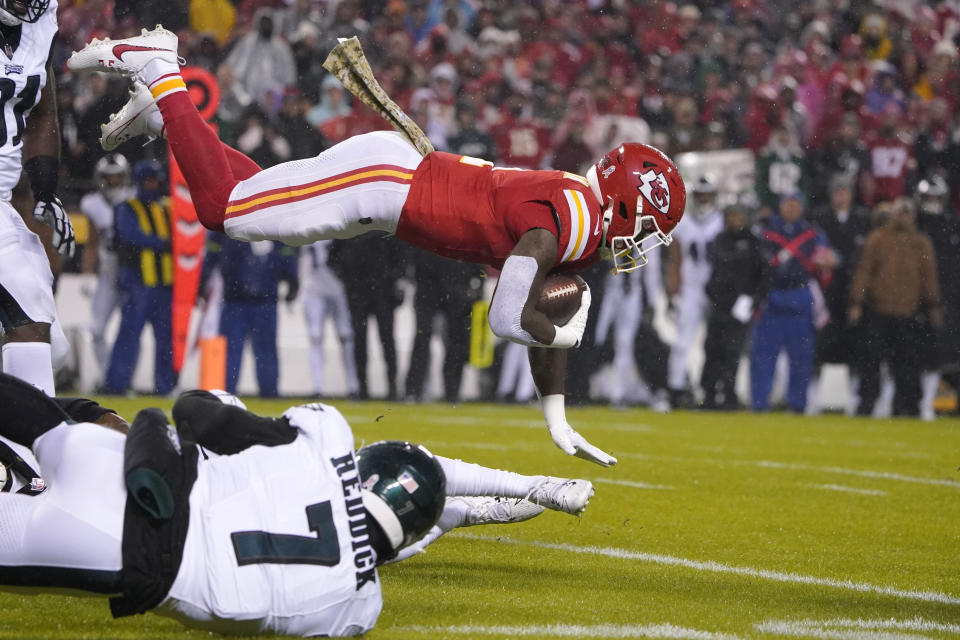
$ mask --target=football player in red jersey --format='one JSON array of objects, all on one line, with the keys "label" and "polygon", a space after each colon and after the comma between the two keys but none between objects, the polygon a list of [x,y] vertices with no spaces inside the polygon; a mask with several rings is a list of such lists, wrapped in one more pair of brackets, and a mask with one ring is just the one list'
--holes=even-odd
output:
[{"label": "football player in red jersey", "polygon": [[567,453],[610,467],[617,460],[588,442],[568,425],[564,409],[565,348],[580,345],[591,295],[584,291],[579,312],[561,327],[535,308],[547,273],[581,269],[607,254],[617,271],[631,271],[646,264],[645,253],[670,241],[670,234],[684,213],[685,187],[675,165],[660,151],[643,144],[626,143],[601,158],[585,177],[559,171],[529,171],[496,168],[484,160],[438,152],[423,157],[397,132],[375,132],[352,137],[313,158],[284,163],[263,171],[245,155],[222,144],[200,117],[189,97],[179,69],[176,35],[159,27],[130,39],[92,42],[68,60],[69,68],[111,70],[133,75],[136,82],[131,101],[104,126],[104,142],[138,134],[165,135],[188,184],[199,219],[206,226],[242,240],[277,240],[296,246],[330,238],[349,238],[374,230],[387,232],[442,256],[489,265],[502,271],[489,313],[490,326],[497,336],[529,346],[531,365],[547,424],[555,443]]}]

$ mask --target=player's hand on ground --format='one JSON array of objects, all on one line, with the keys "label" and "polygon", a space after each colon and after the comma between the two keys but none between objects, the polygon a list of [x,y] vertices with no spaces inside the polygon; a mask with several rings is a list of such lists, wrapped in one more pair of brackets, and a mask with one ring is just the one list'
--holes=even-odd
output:
[{"label": "player's hand on ground", "polygon": [[53,230],[51,242],[58,253],[72,257],[75,251],[75,236],[72,224],[59,198],[54,196],[47,200],[41,200],[37,202],[33,213],[34,219],[38,222],[49,225]]},{"label": "player's hand on ground", "polygon": [[609,467],[617,464],[617,459],[587,441],[565,421],[558,424],[550,425],[549,430],[555,444],[566,453],[589,461],[605,467]]},{"label": "player's hand on ground", "polygon": [[424,552],[426,547],[428,546],[447,531],[435,524],[428,533],[424,537],[410,545],[400,550],[395,558],[388,560],[383,564],[388,564],[401,561]]}]

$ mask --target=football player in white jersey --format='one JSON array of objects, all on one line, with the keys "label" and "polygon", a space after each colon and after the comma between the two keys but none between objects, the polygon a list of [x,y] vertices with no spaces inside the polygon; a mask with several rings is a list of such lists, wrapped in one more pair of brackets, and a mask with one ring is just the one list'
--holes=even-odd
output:
[{"label": "football player in white jersey", "polygon": [[52,226],[52,245],[62,254],[74,254],[74,235],[70,221],[56,193],[60,150],[60,138],[50,53],[57,31],[56,0],[0,0],[0,43],[3,74],[0,78],[0,256],[0,320],[3,326],[2,369],[31,383],[52,396],[54,392],[53,363],[65,356],[69,348],[57,318],[52,289],[53,277],[47,257],[39,237],[28,229],[10,201],[23,169],[28,174],[35,201],[34,219]]},{"label": "football player in white jersey", "polygon": [[114,225],[114,210],[117,205],[134,196],[136,190],[132,187],[130,167],[126,158],[118,153],[112,153],[100,159],[95,166],[94,179],[97,189],[84,195],[80,201],[80,210],[91,221],[91,228],[84,255],[83,273],[97,273],[97,283],[92,295],[90,328],[94,352],[102,374],[110,358],[110,350],[105,339],[106,325],[113,311],[119,307],[120,301],[117,285],[118,266],[116,252],[113,245]]},{"label": "football player in white jersey", "polygon": [[[52,400],[20,380],[0,373],[0,435],[33,451],[45,483],[38,495],[0,493],[0,587],[36,592],[71,591],[114,596],[110,606],[115,617],[151,610],[203,629],[232,634],[280,633],[299,636],[355,636],[373,628],[383,604],[377,567],[414,545],[413,552],[454,526],[524,520],[547,508],[579,514],[594,492],[590,482],[513,474],[434,456],[422,447],[398,441],[375,443],[354,453],[351,428],[336,409],[320,403],[289,408],[281,418],[263,418],[241,408],[236,398],[197,391],[183,394],[172,410],[179,434],[157,408],[140,411],[126,437],[90,423],[76,423]],[[515,499],[486,502],[446,496],[485,493]],[[431,539],[414,547],[429,530]]]},{"label": "football player in white jersey", "polygon": [[711,272],[708,252],[713,241],[723,228],[723,213],[717,202],[717,179],[710,174],[705,174],[695,181],[693,188],[693,201],[688,207],[690,223],[678,227],[673,237],[676,242],[668,248],[666,289],[669,296],[678,295],[676,336],[671,348],[668,364],[668,386],[673,406],[690,404],[688,397],[687,354],[705,320],[709,302],[705,291]]},{"label": "football player in white jersey", "polygon": [[316,396],[324,396],[324,338],[327,318],[332,319],[340,343],[344,368],[347,395],[354,396],[360,391],[354,349],[354,336],[346,294],[342,282],[328,265],[328,257],[330,240],[323,240],[304,247],[300,254],[301,268],[301,287],[304,311],[310,343],[310,366],[313,382],[313,389]]}]

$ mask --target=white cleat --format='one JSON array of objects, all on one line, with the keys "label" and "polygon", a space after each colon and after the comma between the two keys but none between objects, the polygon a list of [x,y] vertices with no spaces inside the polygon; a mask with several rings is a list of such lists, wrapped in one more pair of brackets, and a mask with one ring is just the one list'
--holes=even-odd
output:
[{"label": "white cleat", "polygon": [[148,88],[140,82],[134,82],[129,101],[122,107],[118,113],[111,115],[107,123],[101,125],[101,132],[100,143],[104,150],[111,151],[128,140],[139,136],[146,136],[151,139],[164,137],[164,126],[161,114]]},{"label": "white cleat", "polygon": [[531,502],[553,510],[560,511],[573,515],[580,515],[585,509],[590,499],[594,494],[593,484],[587,480],[554,478],[549,476],[541,479],[532,490],[528,498]]},{"label": "white cleat", "polygon": [[141,35],[119,40],[103,39],[94,39],[82,49],[73,53],[67,62],[68,68],[74,71],[89,70],[114,71],[132,75],[138,73],[150,60],[161,58],[175,64],[181,63],[177,54],[178,36],[158,25],[153,31],[143,29]]},{"label": "white cleat", "polygon": [[522,522],[533,518],[541,514],[546,508],[525,499],[513,499],[498,497],[457,497],[451,499],[467,503],[468,507],[464,521],[460,526],[470,526],[486,524],[501,524]]}]

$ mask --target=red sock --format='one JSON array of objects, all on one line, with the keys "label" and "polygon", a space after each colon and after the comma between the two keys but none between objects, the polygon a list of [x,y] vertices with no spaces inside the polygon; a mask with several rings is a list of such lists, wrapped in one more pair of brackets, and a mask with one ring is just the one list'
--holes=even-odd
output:
[{"label": "red sock", "polygon": [[252,161],[241,162],[235,158],[230,163],[225,147],[214,132],[198,113],[187,92],[177,91],[163,96],[157,102],[164,121],[168,144],[188,184],[198,219],[207,228],[222,232],[226,208],[230,194],[239,180],[234,174],[234,167],[240,168],[244,173],[250,172]]}]

